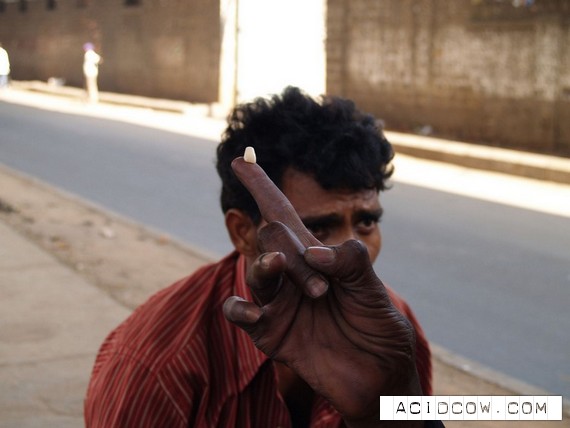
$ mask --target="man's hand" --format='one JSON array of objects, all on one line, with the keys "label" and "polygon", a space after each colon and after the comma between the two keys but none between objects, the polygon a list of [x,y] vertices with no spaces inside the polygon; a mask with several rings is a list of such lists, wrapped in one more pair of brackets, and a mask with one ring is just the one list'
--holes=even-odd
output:
[{"label": "man's hand", "polygon": [[248,333],[257,347],[271,358],[286,364],[308,383],[315,392],[329,400],[351,426],[363,426],[378,423],[379,395],[421,395],[415,364],[413,328],[392,304],[383,285],[373,271],[365,245],[352,239],[339,246],[323,246],[304,226],[289,202],[258,165],[244,162],[243,158],[237,158],[232,165],[237,176],[252,194],[257,202],[263,217],[269,223],[259,232],[259,241],[263,253],[254,263],[248,274],[247,282],[260,305],[235,297],[228,299],[224,306],[225,317]]}]

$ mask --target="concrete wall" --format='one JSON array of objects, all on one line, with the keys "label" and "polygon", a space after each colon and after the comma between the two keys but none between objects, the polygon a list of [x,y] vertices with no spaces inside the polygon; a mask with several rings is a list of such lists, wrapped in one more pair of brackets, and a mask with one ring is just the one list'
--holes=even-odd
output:
[{"label": "concrete wall", "polygon": [[412,130],[433,128],[433,134],[488,144],[570,155],[570,2],[563,0],[535,0],[531,7],[515,7],[512,1],[476,0],[328,0],[327,38],[327,92],[341,94],[355,99],[359,105],[384,119],[388,128]]},{"label": "concrete wall", "polygon": [[126,6],[124,0],[56,0],[56,7],[52,10],[46,9],[47,1],[36,0],[27,2],[27,11],[21,12],[17,3],[5,3],[4,11],[0,15],[0,40],[10,55],[12,66],[12,78],[19,80],[46,80],[51,77],[62,77],[72,86],[83,86],[82,67],[82,45],[88,41],[93,42],[105,61],[100,65],[99,90],[187,100],[195,102],[212,102],[218,99],[221,36],[219,2],[208,0],[140,0],[138,5]]}]

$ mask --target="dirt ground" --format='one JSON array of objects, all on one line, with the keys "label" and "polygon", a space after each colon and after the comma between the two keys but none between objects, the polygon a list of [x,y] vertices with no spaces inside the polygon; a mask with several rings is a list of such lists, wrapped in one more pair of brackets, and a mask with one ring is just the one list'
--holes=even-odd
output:
[{"label": "dirt ground", "polygon": [[[212,259],[189,247],[161,234],[117,216],[78,198],[58,191],[36,180],[21,175],[0,165],[0,219],[43,248],[107,293],[127,308],[133,309],[159,289],[190,273]],[[435,395],[532,395],[535,391],[512,391],[489,380],[490,375],[483,379],[471,372],[454,366],[439,352],[435,352],[434,359]],[[446,422],[446,427],[490,427],[515,426],[523,428],[538,427],[570,427],[570,416],[566,413],[565,420],[552,422]]]},{"label": "dirt ground", "polygon": [[192,272],[198,267],[211,260],[199,252],[180,245],[165,235],[158,234],[70,195],[63,194],[33,179],[0,169],[1,182],[0,193],[0,218],[102,289],[126,307],[135,308],[157,290]]}]

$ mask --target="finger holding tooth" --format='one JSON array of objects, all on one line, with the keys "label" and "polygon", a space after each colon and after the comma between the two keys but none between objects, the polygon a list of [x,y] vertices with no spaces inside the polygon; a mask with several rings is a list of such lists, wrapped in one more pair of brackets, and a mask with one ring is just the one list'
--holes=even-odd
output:
[{"label": "finger holding tooth", "polygon": [[238,178],[249,191],[257,203],[262,216],[269,224],[262,229],[258,235],[262,250],[271,252],[280,251],[284,253],[287,259],[288,274],[296,283],[302,287],[306,295],[316,299],[327,292],[328,284],[321,274],[317,272],[304,261],[304,250],[310,246],[322,246],[322,243],[315,238],[304,225],[288,199],[267,175],[263,169],[257,164],[247,160],[255,159],[255,152],[249,146],[243,157],[237,158],[232,162],[232,167]]},{"label": "finger holding tooth", "polygon": [[279,221],[289,227],[297,236],[304,246],[320,246],[323,244],[313,236],[304,225],[293,207],[287,198],[268,176],[265,172],[255,161],[251,162],[252,159],[256,159],[255,152],[253,147],[247,147],[245,151],[244,157],[239,157],[233,160],[231,165],[236,175],[241,182],[248,190],[256,201],[262,216],[267,222]]}]

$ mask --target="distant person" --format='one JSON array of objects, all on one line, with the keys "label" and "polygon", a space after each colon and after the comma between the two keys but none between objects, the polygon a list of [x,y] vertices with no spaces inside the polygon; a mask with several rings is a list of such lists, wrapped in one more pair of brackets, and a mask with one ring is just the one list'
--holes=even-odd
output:
[{"label": "distant person", "polygon": [[0,42],[0,87],[1,89],[9,87],[8,86],[10,70],[10,66],[9,57],[7,51],[3,48]]},{"label": "distant person", "polygon": [[83,47],[85,53],[84,55],[83,70],[85,77],[85,82],[88,101],[91,103],[97,103],[99,99],[97,79],[98,77],[98,68],[101,61],[101,56],[95,52],[93,43],[85,43]]}]

